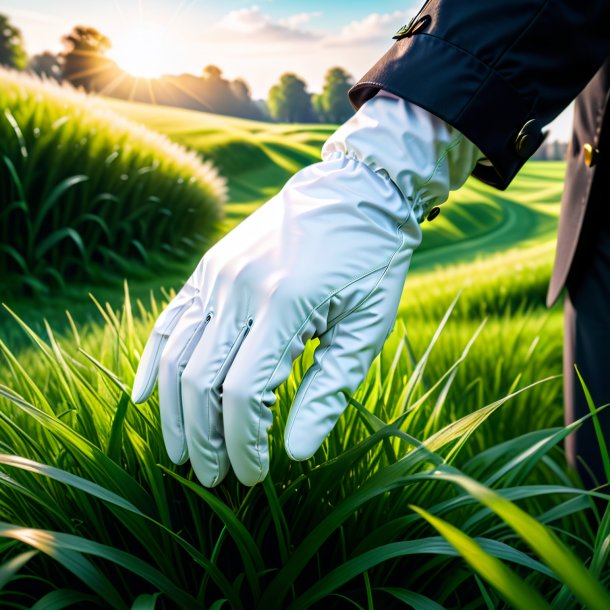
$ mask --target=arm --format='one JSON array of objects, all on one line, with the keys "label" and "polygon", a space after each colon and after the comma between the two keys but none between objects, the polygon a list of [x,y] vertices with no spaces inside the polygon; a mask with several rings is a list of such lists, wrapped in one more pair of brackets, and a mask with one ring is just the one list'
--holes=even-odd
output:
[{"label": "arm", "polygon": [[482,151],[489,162],[477,164],[473,175],[499,188],[506,188],[524,163],[535,151],[543,140],[542,128],[558,115],[586,85],[610,53],[610,2],[605,0],[499,0],[427,0],[410,28],[399,31],[396,42],[349,93],[356,108],[381,90],[391,92],[429,111],[460,131]]},{"label": "arm", "polygon": [[285,449],[293,459],[308,459],[318,448],[347,405],[348,396],[358,387],[393,326],[411,256],[421,239],[419,221],[465,181],[481,152],[457,131],[425,111],[395,97],[382,95],[372,98],[324,145],[322,162],[299,171],[276,196],[240,224],[205,255],[189,280],[158,319],[141,358],[132,393],[135,403],[148,399],[158,376],[163,435],[168,454],[176,464],[190,459],[197,477],[206,487],[220,484],[231,466],[242,483],[251,485],[265,478],[269,467],[267,429],[271,426],[274,389],[288,377],[293,359],[300,355],[308,338],[320,337],[313,366],[307,371],[295,398],[285,429]]}]

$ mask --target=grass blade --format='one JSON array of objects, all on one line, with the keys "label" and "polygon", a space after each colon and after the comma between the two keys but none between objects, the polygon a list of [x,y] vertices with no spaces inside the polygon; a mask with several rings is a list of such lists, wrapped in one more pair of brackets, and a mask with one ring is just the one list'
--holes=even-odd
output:
[{"label": "grass blade", "polygon": [[163,467],[166,472],[205,501],[221,520],[241,552],[241,557],[254,597],[258,598],[260,594],[259,574],[264,570],[264,562],[257,546],[251,535],[232,510],[212,493],[200,485],[186,479]]},{"label": "grass blade", "polygon": [[11,581],[23,566],[33,557],[37,554],[37,551],[26,551],[6,561],[0,565],[0,590],[3,589],[6,584]]},{"label": "grass blade", "polygon": [[156,593],[154,594],[142,594],[136,599],[131,607],[131,610],[154,610],[160,593]]},{"label": "grass blade", "polygon": [[595,405],[591,395],[584,381],[578,368],[575,366],[576,372],[582,386],[588,406],[592,415],[597,441],[601,454],[604,467],[604,471],[606,476],[606,483],[610,483],[610,458],[604,435],[597,414],[598,410]]},{"label": "grass blade", "polygon": [[108,457],[118,464],[120,464],[120,460],[122,444],[123,427],[130,399],[129,394],[123,393],[117,407],[115,415],[112,422],[111,430],[106,453]]},{"label": "grass blade", "polygon": [[[17,539],[53,557],[81,579],[88,572],[97,584],[94,590],[118,609],[127,607],[116,590],[110,583],[83,555],[87,554],[113,562],[152,584],[164,593],[181,608],[197,610],[199,606],[195,599],[172,583],[164,574],[139,558],[124,551],[74,535],[22,527],[6,523],[0,521],[0,536]],[[82,579],[91,586],[90,582],[84,578]]]},{"label": "grass blade", "polygon": [[388,587],[389,588],[380,588],[376,590],[382,591],[390,595],[396,599],[413,608],[413,610],[444,610],[443,606],[442,606],[433,600],[421,594],[404,589]]},{"label": "grass blade", "polygon": [[85,594],[79,591],[67,589],[60,589],[51,592],[45,595],[36,602],[31,608],[31,610],[62,610],[69,607],[84,607],[97,606],[106,607],[105,603],[97,597]]},{"label": "grass blade", "polygon": [[495,588],[511,605],[519,610],[549,610],[549,606],[537,591],[533,589],[504,564],[500,560],[485,553],[479,544],[456,527],[418,507],[410,506],[413,510],[419,514],[435,528],[460,554],[475,572],[481,576]]},{"label": "grass blade", "polygon": [[610,607],[610,593],[591,574],[574,554],[553,532],[517,506],[487,487],[460,473],[450,471],[446,466],[435,473],[440,478],[455,483],[494,512],[514,530],[569,587],[580,601],[592,610],[605,610]]},{"label": "grass blade", "polygon": [[[127,610],[127,606],[118,591],[94,564],[84,557],[80,550],[63,544],[58,537],[68,535],[28,528],[0,522],[0,537],[11,538],[22,542],[53,558],[65,568],[71,572],[111,605],[118,610]],[[96,543],[89,543],[93,546]]]}]

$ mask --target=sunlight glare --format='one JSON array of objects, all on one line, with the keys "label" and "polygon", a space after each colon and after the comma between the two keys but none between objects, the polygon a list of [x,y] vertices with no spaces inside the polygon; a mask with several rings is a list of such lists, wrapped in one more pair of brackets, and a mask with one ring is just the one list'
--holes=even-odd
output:
[{"label": "sunlight glare", "polygon": [[112,50],[108,54],[123,70],[134,76],[144,78],[154,78],[170,73],[176,68],[172,61],[176,48],[176,44],[168,30],[158,25],[141,23],[126,30],[112,39]]}]

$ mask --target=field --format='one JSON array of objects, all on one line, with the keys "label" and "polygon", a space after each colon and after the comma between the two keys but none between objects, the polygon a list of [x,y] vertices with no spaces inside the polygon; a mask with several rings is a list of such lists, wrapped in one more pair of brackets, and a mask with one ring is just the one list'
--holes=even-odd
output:
[{"label": "field", "polygon": [[[564,169],[562,163],[530,163],[507,192],[498,193],[473,180],[449,199],[437,221],[426,223],[423,243],[409,273],[395,331],[331,436],[311,461],[295,463],[286,459],[281,438],[292,397],[312,356],[313,344],[295,363],[291,377],[279,390],[271,436],[271,472],[265,483],[248,490],[231,478],[212,492],[198,486],[188,466],[173,467],[165,454],[160,436],[156,395],[142,408],[129,403],[129,392],[137,361],[151,325],[170,292],[179,287],[198,257],[163,273],[131,280],[125,288],[116,284],[69,286],[64,294],[11,299],[1,321],[3,415],[1,420],[0,551],[0,603],[7,607],[200,608],[543,608],[608,608],[610,512],[601,515],[574,475],[565,471],[560,442],[569,431],[561,427],[561,315],[558,306],[546,311],[543,300],[551,268]],[[313,125],[275,125],[112,101],[112,110],[210,158],[228,179],[229,199],[216,240],[275,193],[295,170],[319,159],[319,148],[333,127]],[[87,297],[89,289],[102,301],[98,306]]]}]

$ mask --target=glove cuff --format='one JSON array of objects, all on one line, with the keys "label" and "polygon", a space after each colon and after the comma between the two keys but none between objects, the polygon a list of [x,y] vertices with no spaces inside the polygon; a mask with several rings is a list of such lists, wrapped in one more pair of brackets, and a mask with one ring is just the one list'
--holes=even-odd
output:
[{"label": "glove cuff", "polygon": [[362,106],[358,112],[337,130],[323,146],[322,155],[324,160],[330,159],[338,152],[362,162],[375,172],[389,178],[394,184],[420,223],[427,217],[433,207],[440,205],[447,199],[450,191],[460,188],[471,173],[477,162],[483,155],[476,146],[458,131],[437,117],[413,104],[386,92],[381,92]]}]

